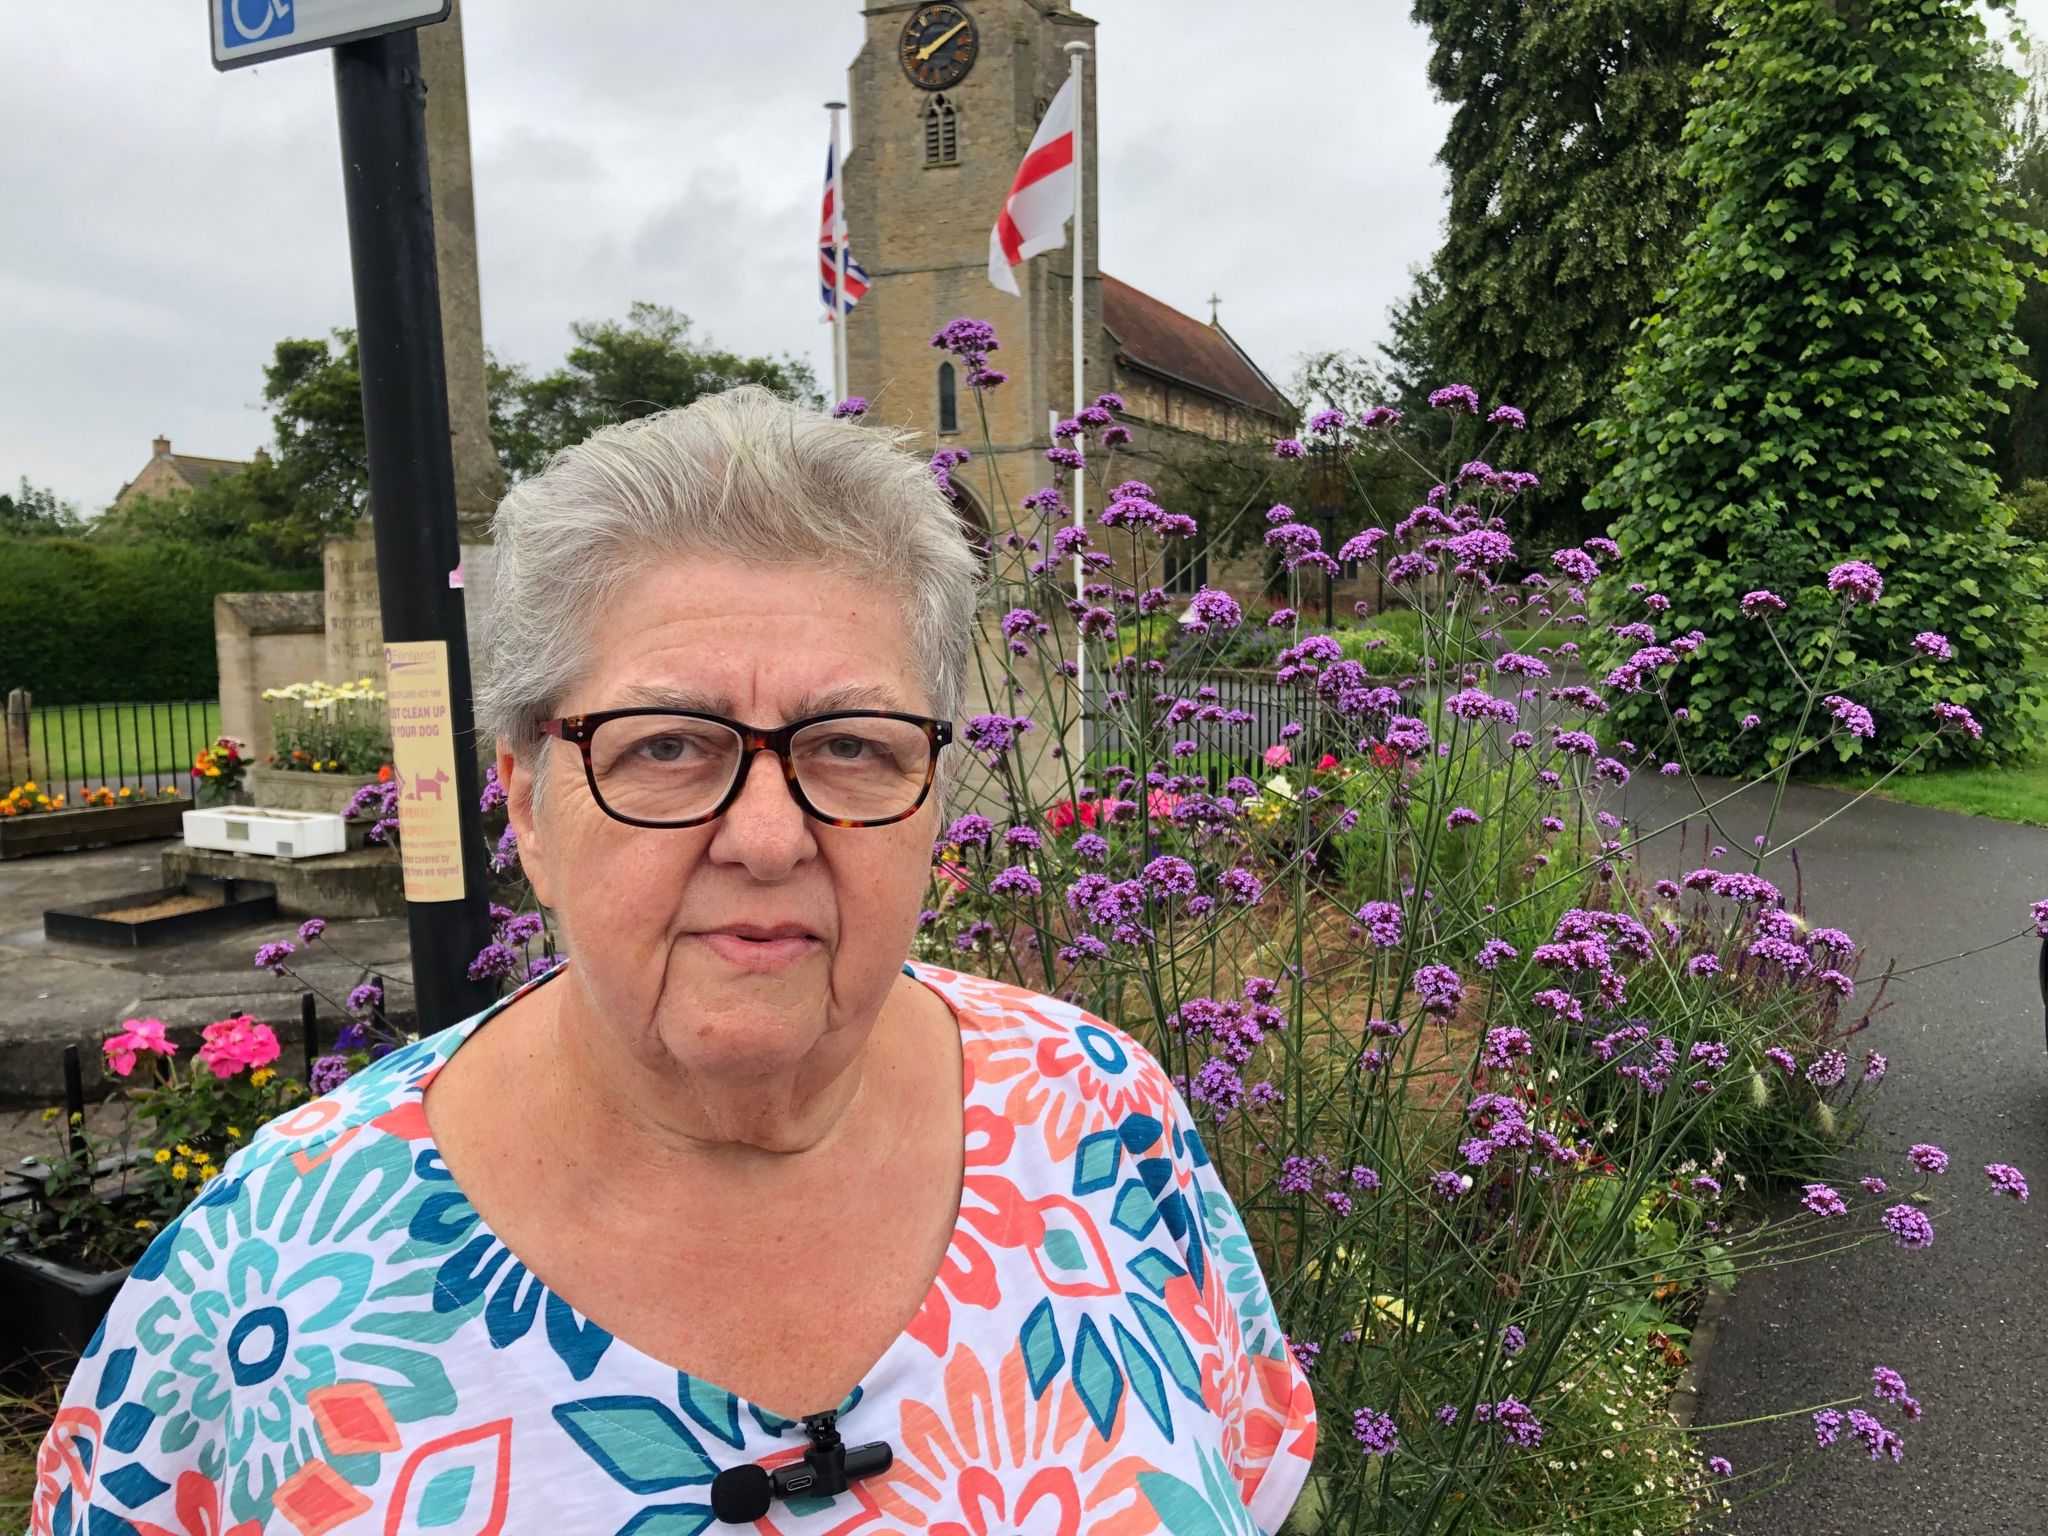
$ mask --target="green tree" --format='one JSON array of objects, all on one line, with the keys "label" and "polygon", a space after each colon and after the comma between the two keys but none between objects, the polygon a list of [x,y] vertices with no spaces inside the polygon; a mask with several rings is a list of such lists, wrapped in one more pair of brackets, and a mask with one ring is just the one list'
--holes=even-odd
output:
[{"label": "green tree", "polygon": [[[1613,466],[1596,490],[1635,577],[1671,601],[1660,618],[1611,578],[1597,590],[1600,618],[1653,619],[1664,634],[1706,631],[1705,643],[1677,669],[1667,702],[1690,710],[1687,747],[1695,767],[1739,771],[1798,749],[1806,700],[1762,636],[1735,615],[1746,591],[1770,588],[1793,606],[1779,624],[1802,667],[1817,662],[1838,611],[1822,585],[1833,564],[1859,557],[1884,573],[1883,603],[1853,613],[1841,643],[1852,656],[1895,667],[1856,696],[1878,719],[1875,739],[1841,738],[1838,755],[1897,762],[1925,736],[1933,702],[1966,704],[1985,728],[1983,741],[1946,733],[1934,755],[1991,758],[2020,752],[2037,701],[2027,664],[2040,639],[2043,560],[2013,537],[1986,459],[1985,421],[2018,379],[2011,320],[2044,242],[2016,225],[1998,174],[2018,77],[1985,63],[1985,28],[1968,0],[1743,0],[1727,9],[1732,31],[1709,70],[1710,99],[1688,127],[1687,173],[1702,187],[1702,209],[1666,310],[1648,324],[1612,415],[1596,429]],[[1617,694],[1613,727],[1640,742],[1663,723],[1664,698]],[[1957,651],[1951,663],[1912,656],[1918,630],[1946,633]]]},{"label": "green tree", "polygon": [[265,371],[263,396],[272,413],[276,464],[280,486],[295,507],[301,533],[315,547],[327,536],[347,533],[369,511],[367,448],[362,409],[359,353],[354,329],[336,328],[329,339],[288,338],[279,342]]},{"label": "green tree", "polygon": [[317,576],[322,538],[339,530],[305,514],[306,502],[274,459],[258,458],[235,473],[213,477],[190,489],[156,496],[139,496],[105,511],[90,530],[94,542],[107,545],[184,544],[209,548],[230,559],[273,567],[281,571]]},{"label": "green tree", "polygon": [[668,306],[635,301],[625,321],[577,321],[571,328],[576,340],[562,368],[536,378],[500,365],[499,382],[507,397],[493,424],[508,473],[515,478],[538,471],[555,451],[583,440],[600,427],[682,405],[742,384],[758,384],[791,399],[823,405],[810,366],[794,357],[752,357],[726,351],[693,337],[691,320]]},{"label": "green tree", "polygon": [[1398,316],[1409,330],[1396,361],[1397,383],[1422,392],[1453,381],[1473,385],[1487,403],[1519,405],[1529,422],[1527,467],[1543,484],[1517,506],[1524,525],[1576,535],[1594,530],[1581,508],[1594,471],[1582,428],[1606,409],[1636,323],[1668,283],[1696,198],[1679,167],[1681,135],[1715,28],[1712,0],[1413,0],[1413,17],[1431,32],[1430,84],[1456,110],[1439,157],[1449,176],[1446,233],[1427,278]]},{"label": "green tree", "polygon": [[75,535],[81,531],[82,525],[75,507],[60,500],[52,490],[32,485],[26,477],[21,477],[17,493],[0,492],[0,535],[55,536]]}]

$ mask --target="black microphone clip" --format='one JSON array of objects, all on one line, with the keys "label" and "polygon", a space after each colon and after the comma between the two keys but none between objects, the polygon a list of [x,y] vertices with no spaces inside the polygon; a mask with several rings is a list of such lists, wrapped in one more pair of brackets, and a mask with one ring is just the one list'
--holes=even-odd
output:
[{"label": "black microphone clip", "polygon": [[836,1429],[836,1410],[804,1416],[802,1423],[811,1444],[801,1461],[770,1470],[753,1463],[720,1472],[711,1484],[712,1513],[722,1522],[740,1524],[756,1522],[767,1513],[773,1500],[800,1497],[829,1498],[846,1491],[852,1479],[888,1471],[894,1454],[886,1443],[877,1442],[851,1448],[845,1447]]}]

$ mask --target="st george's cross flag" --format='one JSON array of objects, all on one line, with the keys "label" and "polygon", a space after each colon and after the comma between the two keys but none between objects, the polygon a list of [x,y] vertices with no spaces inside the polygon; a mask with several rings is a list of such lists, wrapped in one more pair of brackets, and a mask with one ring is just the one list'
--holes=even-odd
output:
[{"label": "st george's cross flag", "polygon": [[1059,247],[1065,240],[1065,227],[1075,205],[1075,133],[1078,99],[1075,77],[1070,76],[1046,111],[1018,171],[990,238],[989,279],[997,288],[1014,295],[1020,291],[1011,268],[1030,257]]},{"label": "st george's cross flag", "polygon": [[[838,247],[847,237],[836,155],[829,145],[819,239],[821,299],[825,312],[821,319],[830,324],[835,312],[834,291],[838,276]],[[852,256],[849,245],[845,266],[845,290],[840,312],[849,312],[867,291],[868,276]]]}]

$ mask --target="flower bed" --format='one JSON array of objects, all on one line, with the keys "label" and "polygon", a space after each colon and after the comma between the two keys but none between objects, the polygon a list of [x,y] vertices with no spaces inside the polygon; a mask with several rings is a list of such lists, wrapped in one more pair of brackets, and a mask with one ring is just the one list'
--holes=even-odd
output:
[{"label": "flower bed", "polygon": [[160,1019],[131,1019],[102,1043],[107,1073],[122,1081],[135,1110],[118,1141],[89,1136],[81,1122],[54,1108],[44,1113],[53,1135],[51,1152],[23,1168],[24,1195],[0,1210],[0,1368],[18,1377],[25,1363],[58,1368],[83,1349],[128,1272],[169,1222],[196,1200],[254,1128],[305,1098],[305,1089],[276,1070],[280,1047],[272,1029],[243,1015],[206,1025],[192,1066],[180,1072],[174,1059],[180,1050]]},{"label": "flower bed", "polygon": [[391,748],[386,697],[367,677],[338,685],[316,680],[263,691],[262,698],[270,706],[275,748],[266,765],[287,772],[342,774],[360,780],[391,760]]},{"label": "flower bed", "polygon": [[31,783],[14,788],[0,803],[0,859],[128,842],[179,836],[182,812],[192,804],[168,785],[153,797],[126,787],[118,791],[104,787],[84,790],[79,805],[67,805],[65,795],[50,796]]},{"label": "flower bed", "polygon": [[[1771,815],[1755,844],[1733,852],[1704,790],[1689,871],[1637,867],[1654,828],[1627,819],[1622,790],[1639,773],[1683,779],[1697,728],[1665,693],[1705,637],[1663,631],[1663,596],[1637,587],[1638,611],[1613,626],[1621,665],[1581,676],[1588,587],[1626,582],[1625,552],[1606,539],[1524,557],[1504,529],[1528,477],[1496,465],[1524,421],[1457,385],[1430,398],[1452,442],[1444,469],[1417,477],[1412,509],[1329,550],[1285,505],[1268,510],[1266,541],[1300,591],[1337,560],[1372,563],[1411,615],[1416,665],[1393,676],[1286,608],[1260,699],[1231,701],[1205,675],[1219,658],[1255,657],[1238,603],[1219,590],[1180,600],[1146,585],[1165,546],[1195,529],[1115,471],[1114,396],[1058,426],[1049,479],[993,554],[1012,607],[992,614],[983,652],[1011,663],[988,687],[1017,713],[975,716],[961,732],[973,804],[1014,806],[1004,822],[958,815],[941,835],[919,954],[1066,996],[1136,1037],[1166,1066],[1243,1218],[1286,1332],[1261,1347],[1309,1375],[1319,1411],[1316,1475],[1290,1530],[1670,1533],[1848,1440],[1889,1461],[1921,1407],[1880,1360],[1838,1361],[1815,1374],[1809,1439],[1788,1426],[1779,1464],[1735,1468],[1711,1454],[1713,1425],[1680,1429],[1664,1411],[1702,1298],[1748,1268],[1879,1242],[1910,1264],[1960,1202],[1939,1147],[1920,1145],[1888,1181],[1839,1173],[1888,1065],[1867,1034],[1878,998],[1859,995],[1859,944],[1804,910],[1775,880],[1795,842]],[[1811,705],[1779,773],[1871,728],[1856,696],[1874,670],[1938,660],[1939,635],[1908,657],[1866,656],[1854,637],[1882,579],[1857,561],[1829,581],[1833,627],[1803,636],[1789,682]],[[1048,800],[1023,746],[1065,736],[1076,702],[1060,684],[1085,646],[1118,752],[1095,751]],[[1396,411],[1380,407],[1357,420],[1325,410],[1312,425],[1345,464],[1372,456],[1421,464]],[[1135,536],[1142,568],[1119,569],[1067,506],[1072,477],[1090,472],[1098,525]],[[1120,630],[1170,606],[1189,610],[1172,656],[1121,651]],[[933,339],[984,380],[990,328],[961,320]],[[1758,595],[1725,618],[1749,645],[1771,649],[1773,604]],[[1619,697],[1651,707],[1659,727],[1619,740],[1602,723]],[[1969,1200],[2026,1199],[2023,1176],[1993,1163]],[[1216,760],[1215,732],[1267,730],[1236,764]],[[1921,724],[1927,736],[1974,729],[1966,708],[1948,704]],[[1802,1197],[1794,1220],[1762,1221],[1769,1195]],[[948,449],[934,473],[969,473]]]}]

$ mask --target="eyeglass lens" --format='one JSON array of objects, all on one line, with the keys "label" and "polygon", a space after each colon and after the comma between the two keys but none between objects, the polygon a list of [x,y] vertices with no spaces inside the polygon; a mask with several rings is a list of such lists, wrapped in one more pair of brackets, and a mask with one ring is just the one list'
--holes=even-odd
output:
[{"label": "eyeglass lens", "polygon": [[[613,812],[643,822],[685,821],[708,815],[724,798],[743,766],[743,738],[730,727],[709,720],[652,715],[605,720],[592,735],[589,758],[600,798]],[[857,717],[820,721],[796,733],[789,751],[803,795],[821,816],[851,820],[877,820],[907,813],[924,789],[932,761],[932,745],[923,727],[903,720]]]}]

